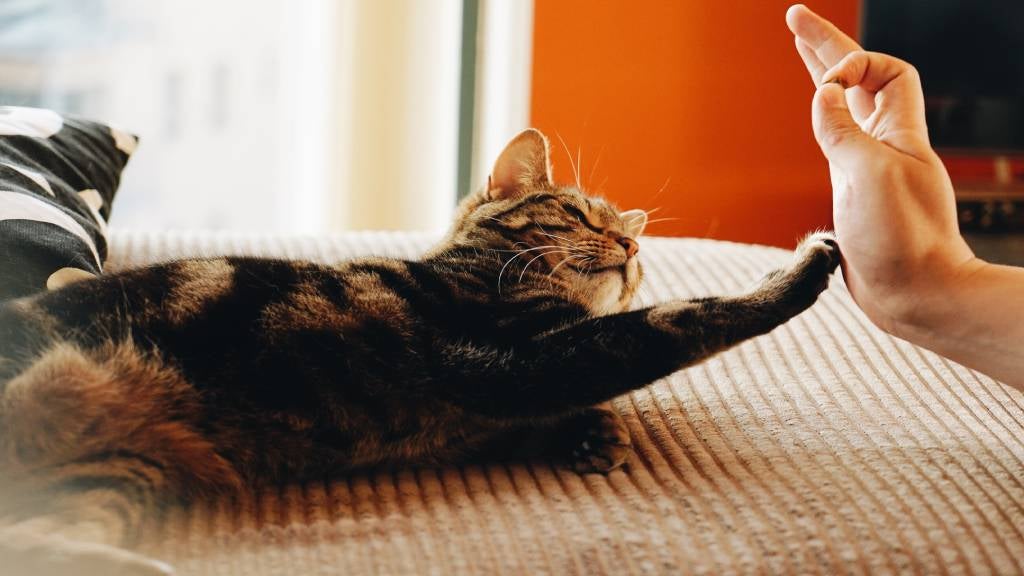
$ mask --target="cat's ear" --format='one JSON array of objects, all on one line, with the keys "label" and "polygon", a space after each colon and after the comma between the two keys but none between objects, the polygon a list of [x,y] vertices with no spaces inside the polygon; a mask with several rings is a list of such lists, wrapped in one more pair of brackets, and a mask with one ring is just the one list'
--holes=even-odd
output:
[{"label": "cat's ear", "polygon": [[648,221],[648,216],[646,211],[638,209],[633,209],[621,213],[619,215],[624,225],[626,236],[635,239],[641,235]]},{"label": "cat's ear", "polygon": [[489,178],[486,193],[489,199],[494,200],[508,199],[533,190],[553,187],[548,139],[540,131],[530,128],[520,133],[509,142],[499,156]]}]

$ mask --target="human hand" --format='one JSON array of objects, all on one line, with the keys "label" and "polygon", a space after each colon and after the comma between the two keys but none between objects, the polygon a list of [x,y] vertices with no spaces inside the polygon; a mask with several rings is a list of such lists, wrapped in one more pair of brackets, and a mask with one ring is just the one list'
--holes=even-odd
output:
[{"label": "human hand", "polygon": [[929,143],[925,121],[923,95],[918,73],[910,64],[886,54],[867,52],[835,26],[800,4],[788,9],[785,20],[795,36],[796,47],[817,88],[812,105],[812,120],[815,136],[829,163],[833,189],[833,212],[836,234],[842,251],[844,277],[854,299],[872,321],[891,333],[901,333],[905,326],[924,323],[937,307],[942,307],[954,285],[983,267],[959,234],[953,188],[945,168]]}]

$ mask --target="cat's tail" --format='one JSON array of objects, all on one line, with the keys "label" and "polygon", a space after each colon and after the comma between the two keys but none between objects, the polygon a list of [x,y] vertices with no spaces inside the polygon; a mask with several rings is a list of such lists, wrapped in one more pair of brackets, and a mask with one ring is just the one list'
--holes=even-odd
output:
[{"label": "cat's tail", "polygon": [[96,574],[168,575],[174,572],[165,563],[129,551],[142,541],[145,526],[156,526],[175,492],[174,475],[159,454],[148,456],[128,448],[99,451],[30,470],[0,487],[6,489],[0,514],[0,563],[7,571],[3,574]]},{"label": "cat's tail", "polygon": [[82,562],[96,562],[105,567],[142,562],[142,573],[162,574],[159,564],[124,551],[139,540],[143,528],[169,504],[237,490],[243,485],[235,469],[219,454],[199,424],[204,411],[198,392],[175,370],[150,353],[143,353],[129,343],[109,344],[93,351],[68,343],[54,343],[0,389],[0,509],[0,556],[8,555],[30,567],[41,561],[47,572],[61,570],[44,559],[79,555]]}]

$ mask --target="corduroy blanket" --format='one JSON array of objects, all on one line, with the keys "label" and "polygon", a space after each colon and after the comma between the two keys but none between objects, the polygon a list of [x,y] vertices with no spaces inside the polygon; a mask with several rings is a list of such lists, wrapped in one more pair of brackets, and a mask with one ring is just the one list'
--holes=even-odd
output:
[{"label": "corduroy blanket", "polygon": [[[815,307],[769,334],[614,402],[628,424],[636,450],[625,471],[583,476],[536,462],[400,471],[292,487],[203,508],[172,510],[162,524],[146,530],[144,550],[174,564],[184,575],[361,574],[653,574],[1020,573],[1024,565],[1024,396],[1011,388],[880,332],[859,312],[838,276]],[[435,237],[419,234],[362,233],[324,238],[277,238],[188,234],[162,235],[114,233],[111,244],[110,269],[187,255],[246,254],[293,257],[329,262],[366,253],[415,258]],[[702,240],[645,238],[640,253],[647,274],[639,305],[674,298],[741,291],[790,256],[782,250]]]}]

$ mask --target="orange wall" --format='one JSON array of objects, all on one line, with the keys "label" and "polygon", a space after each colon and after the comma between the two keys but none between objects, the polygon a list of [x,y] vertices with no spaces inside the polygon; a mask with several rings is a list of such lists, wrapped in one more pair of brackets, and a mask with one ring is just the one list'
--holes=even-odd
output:
[{"label": "orange wall", "polygon": [[[624,209],[662,207],[652,218],[676,218],[650,226],[650,234],[700,236],[787,246],[812,228],[831,225],[830,189],[826,164],[812,137],[809,106],[813,90],[783,19],[790,1],[760,0],[721,2],[706,0],[536,0],[531,123],[552,137],[556,180],[573,181],[572,169],[559,135],[575,156],[578,146],[582,152],[581,181],[585,189],[603,194]],[[848,32],[856,32],[857,0],[805,2]]]}]

